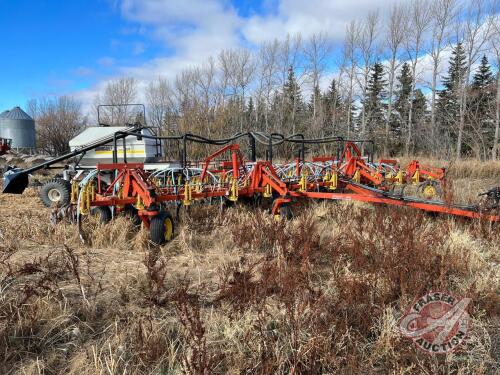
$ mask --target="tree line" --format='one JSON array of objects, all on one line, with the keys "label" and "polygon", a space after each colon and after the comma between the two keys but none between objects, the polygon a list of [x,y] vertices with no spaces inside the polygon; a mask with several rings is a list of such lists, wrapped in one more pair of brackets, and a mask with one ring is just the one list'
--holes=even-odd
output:
[{"label": "tree line", "polygon": [[[254,130],[289,134],[300,133],[313,137],[336,135],[352,139],[374,139],[382,155],[423,154],[450,158],[473,157],[483,159],[498,159],[500,155],[500,84],[498,68],[500,64],[500,31],[499,2],[495,0],[412,0],[395,4],[384,17],[377,11],[370,12],[365,18],[352,20],[346,27],[344,39],[336,43],[327,30],[304,38],[300,33],[269,41],[253,49],[226,49],[197,66],[187,68],[171,80],[160,77],[148,83],[141,91],[135,78],[121,78],[108,83],[103,93],[96,97],[95,104],[117,104],[146,101],[148,124],[159,128],[162,134],[189,132],[202,134],[211,137],[224,137],[233,133]],[[138,114],[125,108],[106,113],[110,125],[121,123]]]}]

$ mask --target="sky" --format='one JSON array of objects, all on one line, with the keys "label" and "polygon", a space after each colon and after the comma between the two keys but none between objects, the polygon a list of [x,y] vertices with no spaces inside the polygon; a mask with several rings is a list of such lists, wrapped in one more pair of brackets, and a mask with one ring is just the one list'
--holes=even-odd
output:
[{"label": "sky", "polygon": [[0,111],[19,105],[24,107],[29,98],[60,95],[73,95],[88,105],[110,79],[125,76],[135,77],[142,85],[159,76],[172,78],[183,69],[200,63],[225,48],[255,48],[262,42],[299,32],[306,37],[314,32],[327,31],[334,41],[342,40],[347,22],[379,7],[382,17],[397,0],[159,0],[0,0],[0,37],[2,48],[0,55]]}]

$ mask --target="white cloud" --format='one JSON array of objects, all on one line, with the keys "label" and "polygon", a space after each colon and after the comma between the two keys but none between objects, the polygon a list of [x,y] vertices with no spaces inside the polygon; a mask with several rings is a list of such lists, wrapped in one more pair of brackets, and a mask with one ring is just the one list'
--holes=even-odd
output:
[{"label": "white cloud", "polygon": [[[121,76],[130,76],[136,78],[141,86],[145,87],[148,81],[160,76],[172,79],[184,69],[201,63],[211,56],[216,55],[223,49],[245,46],[255,46],[264,41],[268,41],[275,38],[282,39],[288,34],[300,33],[306,37],[316,32],[325,31],[336,41],[343,40],[345,27],[353,18],[363,17],[371,10],[379,9],[383,20],[388,10],[397,0],[385,0],[381,2],[370,0],[280,0],[275,7],[272,2],[265,6],[266,14],[255,14],[243,18],[228,0],[122,0],[117,2],[117,8],[124,19],[135,24],[127,29],[131,33],[139,29],[142,37],[149,37],[154,42],[162,44],[173,51],[168,57],[160,56],[140,65],[134,66],[118,66],[112,57],[104,57],[97,62],[103,67],[114,67],[114,77],[108,77],[108,80]],[[98,83],[93,87],[78,94],[80,98],[89,104],[105,85],[105,80]],[[332,76],[329,72],[322,80],[321,86],[327,87]],[[139,49],[134,46],[133,52],[142,53],[142,44]]]},{"label": "white cloud", "polygon": [[78,76],[82,77],[86,77],[91,76],[94,74],[94,70],[90,68],[82,66],[79,67],[73,70],[73,73]]},{"label": "white cloud", "polygon": [[133,54],[135,55],[139,55],[145,52],[145,47],[144,43],[139,42],[135,42],[133,46]]},{"label": "white cloud", "polygon": [[212,53],[224,46],[231,47],[239,44],[238,31],[242,21],[233,7],[222,1],[213,0],[123,0],[121,6],[122,15],[128,20],[140,23],[149,26],[153,31],[153,37],[171,48],[175,48],[177,55],[193,55],[206,56],[206,53]]},{"label": "white cloud", "polygon": [[248,40],[254,43],[260,43],[275,37],[280,39],[289,34],[301,33],[305,37],[318,32],[325,31],[336,41],[342,40],[346,26],[352,19],[362,17],[370,11],[378,9],[383,20],[391,6],[400,1],[396,0],[375,1],[371,0],[306,0],[282,0],[279,4],[277,14],[267,15],[257,15],[249,19],[243,27],[242,32]]},{"label": "white cloud", "polygon": [[100,66],[106,67],[110,67],[114,65],[115,61],[113,58],[109,57],[102,57],[97,61]]}]

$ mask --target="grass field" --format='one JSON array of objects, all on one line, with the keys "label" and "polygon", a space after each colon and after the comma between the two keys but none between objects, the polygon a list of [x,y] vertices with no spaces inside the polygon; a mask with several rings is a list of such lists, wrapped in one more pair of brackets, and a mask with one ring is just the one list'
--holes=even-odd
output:
[{"label": "grass field", "polygon": [[[238,206],[221,213],[216,207],[194,208],[176,228],[176,239],[161,248],[150,246],[145,229],[137,230],[123,217],[101,227],[88,223],[91,245],[81,244],[75,226],[64,222],[53,226],[49,221],[50,210],[42,206],[33,188],[21,196],[0,195],[0,373],[39,374],[175,374],[179,373],[200,374],[492,374],[500,372],[500,229],[495,224],[442,217],[432,217],[418,211],[347,203],[315,203],[296,209],[293,221],[276,223],[266,212]],[[412,300],[431,290],[441,290],[473,299],[469,311],[472,321],[467,344],[448,356],[434,357],[420,351],[398,333],[396,323]],[[455,201],[475,202],[477,193],[500,184],[500,163],[465,162],[449,166]]]}]

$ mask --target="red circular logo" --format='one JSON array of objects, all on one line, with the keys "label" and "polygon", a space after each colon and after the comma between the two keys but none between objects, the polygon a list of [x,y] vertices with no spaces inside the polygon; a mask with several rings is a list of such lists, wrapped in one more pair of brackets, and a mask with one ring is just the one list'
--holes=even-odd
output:
[{"label": "red circular logo", "polygon": [[403,336],[410,338],[421,349],[428,352],[438,354],[443,354],[455,350],[464,340],[467,334],[469,327],[469,316],[466,310],[471,300],[468,298],[458,299],[446,293],[438,292],[431,292],[416,300],[399,322],[399,328]]}]

